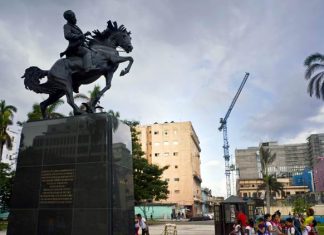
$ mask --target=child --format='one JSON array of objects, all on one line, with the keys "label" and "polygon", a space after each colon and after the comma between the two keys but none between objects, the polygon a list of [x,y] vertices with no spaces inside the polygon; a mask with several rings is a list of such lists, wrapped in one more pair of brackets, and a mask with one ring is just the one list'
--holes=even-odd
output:
[{"label": "child", "polygon": [[295,235],[295,229],[293,225],[293,221],[292,218],[288,218],[286,219],[285,228],[287,232],[286,234],[289,235]]},{"label": "child", "polygon": [[262,217],[258,219],[258,222],[255,228],[256,228],[257,232],[257,235],[264,235],[265,233],[265,229],[266,229],[264,220]]},{"label": "child", "polygon": [[243,233],[242,224],[240,220],[236,220],[236,222],[233,227],[234,227],[234,230],[228,235],[243,235]]},{"label": "child", "polygon": [[255,233],[254,228],[254,224],[253,219],[249,219],[247,226],[245,227],[245,231],[244,235],[254,235]]}]

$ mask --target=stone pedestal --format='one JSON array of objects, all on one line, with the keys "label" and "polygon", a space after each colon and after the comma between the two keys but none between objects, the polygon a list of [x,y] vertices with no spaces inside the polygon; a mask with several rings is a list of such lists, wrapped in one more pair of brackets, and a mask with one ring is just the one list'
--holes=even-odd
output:
[{"label": "stone pedestal", "polygon": [[111,117],[106,114],[93,114],[88,115],[27,123],[23,126],[17,165],[16,177],[13,190],[12,207],[9,218],[8,235],[123,235],[134,234],[134,207],[131,148],[131,136],[129,127],[122,123],[114,127]]}]

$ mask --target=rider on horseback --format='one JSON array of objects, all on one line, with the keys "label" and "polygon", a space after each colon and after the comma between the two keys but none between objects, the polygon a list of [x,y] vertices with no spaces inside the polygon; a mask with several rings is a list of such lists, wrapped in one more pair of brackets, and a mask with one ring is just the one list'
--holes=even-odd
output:
[{"label": "rider on horseback", "polygon": [[93,69],[95,69],[92,64],[91,55],[90,51],[87,46],[86,43],[86,36],[88,36],[92,34],[88,31],[84,35],[82,31],[76,24],[77,21],[74,12],[71,10],[66,10],[63,15],[67,22],[64,26],[64,35],[65,39],[69,41],[69,44],[67,48],[64,52],[60,53],[60,57],[63,57],[65,55],[68,57],[75,56],[82,57],[84,70],[87,72]]}]

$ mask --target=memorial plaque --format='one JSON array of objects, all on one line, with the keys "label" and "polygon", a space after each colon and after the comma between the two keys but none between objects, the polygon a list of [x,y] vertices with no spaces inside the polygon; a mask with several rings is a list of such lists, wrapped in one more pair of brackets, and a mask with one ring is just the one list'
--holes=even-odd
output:
[{"label": "memorial plaque", "polygon": [[134,234],[134,210],[131,146],[131,136],[129,127],[120,122],[117,129],[113,130],[110,118],[107,114],[92,114],[81,116],[27,123],[23,127],[17,165],[16,177],[13,190],[12,203],[12,208],[9,218],[7,235],[87,235],[91,234],[102,235],[123,235]]}]

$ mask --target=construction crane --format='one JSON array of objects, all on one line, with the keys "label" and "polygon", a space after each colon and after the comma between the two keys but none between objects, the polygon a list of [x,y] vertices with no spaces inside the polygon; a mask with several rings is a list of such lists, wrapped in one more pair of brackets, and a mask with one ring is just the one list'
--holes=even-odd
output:
[{"label": "construction crane", "polygon": [[229,148],[227,132],[227,120],[244,86],[249,76],[249,73],[246,73],[240,86],[228,110],[224,118],[221,118],[220,121],[221,126],[219,127],[219,131],[223,131],[223,139],[224,143],[223,147],[224,151],[225,167],[226,183],[227,197],[231,196],[231,182],[230,177],[231,173],[230,162]]}]

